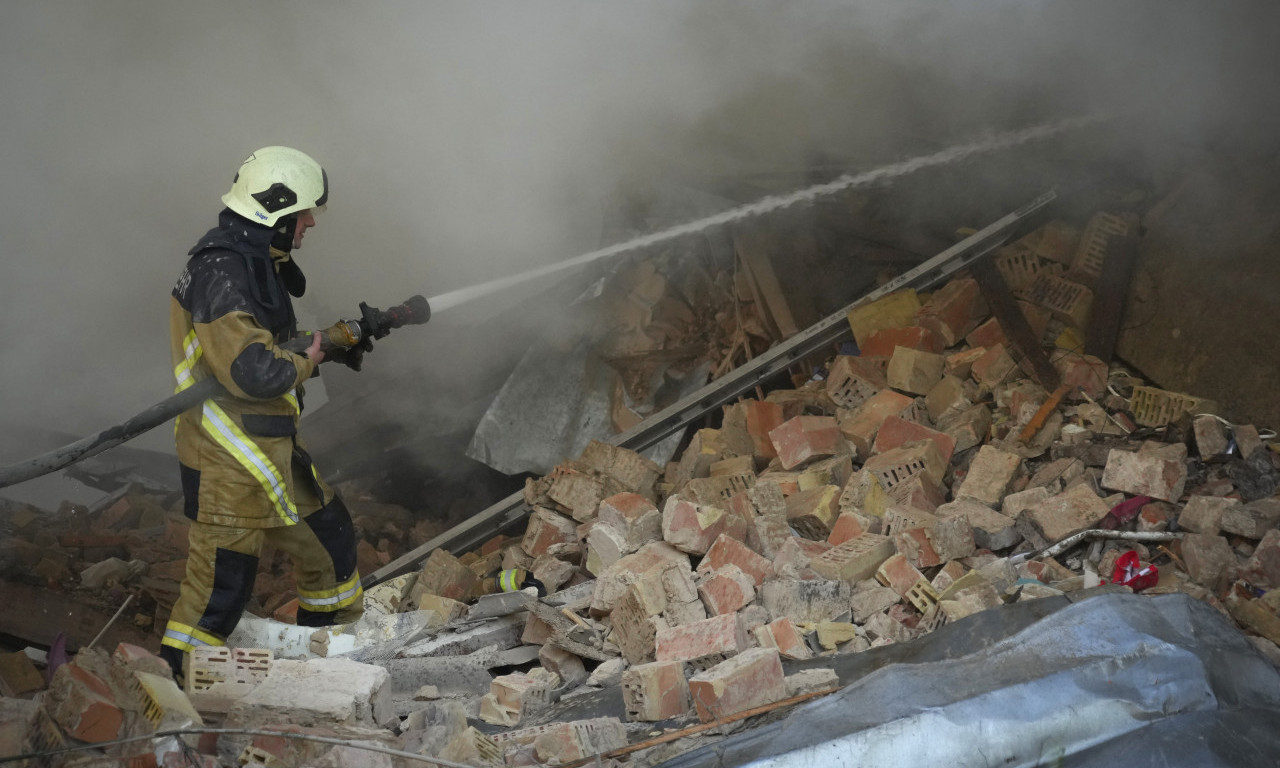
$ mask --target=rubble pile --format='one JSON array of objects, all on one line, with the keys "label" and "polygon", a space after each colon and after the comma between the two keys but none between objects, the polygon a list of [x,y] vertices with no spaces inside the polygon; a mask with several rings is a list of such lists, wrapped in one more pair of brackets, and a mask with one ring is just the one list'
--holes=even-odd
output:
[{"label": "rubble pile", "polygon": [[[181,494],[132,483],[89,507],[67,503],[52,512],[24,504],[0,501],[4,536],[0,540],[0,584],[28,586],[36,596],[65,595],[71,605],[97,608],[108,617],[132,595],[125,623],[139,630],[129,636],[139,643],[150,632],[158,641],[184,576],[190,520],[182,514]],[[357,527],[360,571],[369,573],[441,532],[442,526],[437,521],[417,519],[405,508],[376,501],[353,482],[340,487]],[[270,549],[262,555],[248,611],[259,616],[291,616],[297,604],[291,561],[285,553]],[[6,624],[4,631],[30,640],[49,639],[31,637]],[[11,615],[18,623],[25,609],[37,606],[21,606]],[[87,643],[91,635],[76,638]]]},{"label": "rubble pile", "polygon": [[[1259,429],[1223,423],[1208,401],[1147,386],[1138,376],[1079,351],[1096,265],[1091,232],[1114,222],[1104,216],[1081,232],[1055,222],[997,253],[996,262],[1065,385],[1057,396],[1036,383],[988,309],[976,279],[961,275],[927,296],[903,290],[848,313],[859,353],[827,359],[810,381],[726,406],[716,426],[696,430],[678,459],[663,467],[636,453],[597,441],[524,489],[531,513],[522,536],[496,536],[472,553],[433,551],[420,569],[367,590],[365,619],[353,627],[312,631],[246,618],[227,647],[194,653],[184,690],[198,721],[345,738],[346,747],[254,735],[218,739],[218,759],[225,765],[410,765],[407,759],[358,749],[366,743],[478,766],[567,765],[603,754],[600,764],[653,764],[708,737],[706,730],[834,690],[843,682],[820,660],[910,640],[976,613],[1016,602],[1114,591],[1189,594],[1228,614],[1273,663],[1280,663],[1280,461]],[[10,752],[51,745],[58,737],[89,741],[130,732],[136,689],[113,682],[134,667],[168,681],[149,657],[81,653],[35,701],[5,699],[2,705],[26,718],[6,733]],[[500,574],[515,568],[532,575],[549,592],[504,591]]]},{"label": "rubble pile", "polygon": [[797,330],[767,257],[755,239],[742,235],[736,245],[736,258],[716,260],[697,248],[674,246],[658,254],[627,260],[606,283],[591,305],[596,308],[595,353],[620,374],[611,397],[610,413],[614,428],[623,432],[666,403],[671,394],[662,391],[667,382],[681,379],[703,366],[698,376],[715,380]]}]

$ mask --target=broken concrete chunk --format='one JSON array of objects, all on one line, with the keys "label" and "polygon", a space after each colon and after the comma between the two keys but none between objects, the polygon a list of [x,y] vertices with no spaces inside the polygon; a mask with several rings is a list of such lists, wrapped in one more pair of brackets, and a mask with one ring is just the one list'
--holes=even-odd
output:
[{"label": "broken concrete chunk", "polygon": [[956,499],[972,499],[994,509],[1000,506],[1022,463],[1022,457],[986,444],[980,448],[970,464],[965,478],[955,493]]},{"label": "broken concrete chunk", "polygon": [[1069,490],[1025,509],[1016,519],[1015,524],[1019,532],[1039,550],[1077,533],[1096,527],[1110,511],[1110,506],[1085,485],[1077,485]]},{"label": "broken concrete chunk", "polygon": [[265,680],[231,707],[227,717],[228,726],[259,727],[264,724],[292,724],[308,727],[342,725],[370,727],[388,727],[398,719],[390,701],[389,674],[385,668],[340,658],[299,661],[274,659]]},{"label": "broken concrete chunk", "polygon": [[761,599],[772,620],[785,617],[797,622],[815,622],[835,619],[849,611],[852,590],[846,581],[777,579],[765,582],[761,589]]}]

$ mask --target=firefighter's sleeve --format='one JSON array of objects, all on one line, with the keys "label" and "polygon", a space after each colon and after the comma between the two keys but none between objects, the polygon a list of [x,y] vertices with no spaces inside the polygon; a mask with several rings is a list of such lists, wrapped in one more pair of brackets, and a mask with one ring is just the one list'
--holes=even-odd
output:
[{"label": "firefighter's sleeve", "polygon": [[269,400],[281,396],[305,381],[315,369],[315,363],[308,357],[290,352],[277,346],[271,334],[248,312],[237,310],[222,315],[206,323],[195,323],[194,327],[210,369],[220,382],[235,396],[248,399]]}]

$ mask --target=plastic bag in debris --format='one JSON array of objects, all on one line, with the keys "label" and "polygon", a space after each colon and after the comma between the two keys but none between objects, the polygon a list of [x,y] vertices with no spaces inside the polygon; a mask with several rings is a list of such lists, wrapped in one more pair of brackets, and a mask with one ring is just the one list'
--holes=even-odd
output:
[{"label": "plastic bag in debris", "polygon": [[[682,755],[662,764],[666,768],[749,765],[758,767],[899,765],[994,766],[1246,766],[1273,765],[1280,747],[1280,672],[1259,654],[1237,628],[1212,608],[1181,593],[1151,597],[1112,593],[1070,604],[1028,625],[1015,621],[1018,611],[986,611],[946,627],[951,637],[942,653],[916,652],[914,656],[928,661],[889,664],[854,680],[838,693],[799,706],[782,719],[735,734],[718,743]],[[992,643],[989,622],[1008,621],[1013,630]],[[964,632],[971,618],[977,631]],[[965,634],[974,638],[966,649]]]}]

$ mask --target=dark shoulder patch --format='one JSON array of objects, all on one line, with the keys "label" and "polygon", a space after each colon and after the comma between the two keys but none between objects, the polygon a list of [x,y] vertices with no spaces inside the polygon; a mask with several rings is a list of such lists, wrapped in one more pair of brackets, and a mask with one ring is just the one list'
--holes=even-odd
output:
[{"label": "dark shoulder patch", "polygon": [[191,315],[194,323],[207,323],[232,312],[241,311],[256,315],[251,297],[244,257],[236,252],[219,249],[201,251],[189,260],[174,289],[173,295]]}]

